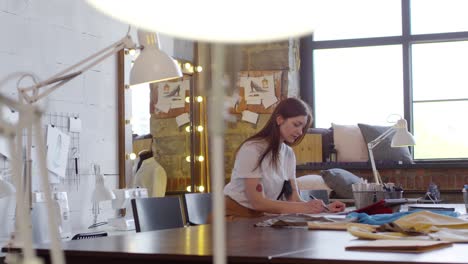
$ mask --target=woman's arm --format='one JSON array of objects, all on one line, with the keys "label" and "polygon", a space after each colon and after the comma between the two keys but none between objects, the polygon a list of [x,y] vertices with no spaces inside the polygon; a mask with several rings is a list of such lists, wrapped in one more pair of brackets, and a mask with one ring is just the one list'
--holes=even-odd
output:
[{"label": "woman's arm", "polygon": [[291,184],[293,191],[291,196],[288,200],[288,201],[297,202],[303,202],[303,201],[300,197],[299,191],[297,187],[297,183],[295,177],[294,179],[290,179]]},{"label": "woman's arm", "polygon": [[[261,183],[259,178],[245,178],[245,190],[247,198],[255,210],[268,213],[319,213],[324,211],[323,205],[322,201],[318,200],[313,200],[306,202],[300,201],[285,201],[271,200],[264,197],[263,192],[263,187]],[[296,189],[293,193],[293,196],[295,192],[298,200],[298,194]]]}]

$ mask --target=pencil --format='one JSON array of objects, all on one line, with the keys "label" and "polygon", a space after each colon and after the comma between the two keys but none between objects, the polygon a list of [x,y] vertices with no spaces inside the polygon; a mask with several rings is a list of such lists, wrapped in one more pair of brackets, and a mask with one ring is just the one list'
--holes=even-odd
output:
[{"label": "pencil", "polygon": [[[323,203],[323,199],[322,201],[322,205],[325,210],[325,211],[329,211],[329,208]],[[310,194],[309,197],[314,200],[320,200],[318,199],[314,196]]]}]

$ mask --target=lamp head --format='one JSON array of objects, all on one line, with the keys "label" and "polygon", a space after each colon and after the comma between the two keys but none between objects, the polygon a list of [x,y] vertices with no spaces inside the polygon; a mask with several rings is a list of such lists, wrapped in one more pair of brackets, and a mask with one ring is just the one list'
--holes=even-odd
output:
[{"label": "lamp head", "polygon": [[182,77],[182,72],[176,61],[160,49],[158,35],[155,33],[142,30],[138,30],[139,45],[143,47],[139,55],[136,59],[130,73],[130,85],[158,82]]},{"label": "lamp head", "polygon": [[404,119],[399,119],[394,127],[394,128],[396,132],[392,138],[391,145],[391,147],[404,147],[411,146],[415,145],[415,141],[413,136],[408,132],[407,125],[407,121]]},{"label": "lamp head", "polygon": [[93,166],[94,168],[96,180],[95,189],[92,194],[91,198],[93,202],[99,202],[108,200],[112,200],[116,198],[115,194],[104,184],[104,176],[100,173],[100,169],[98,165],[96,164]]}]

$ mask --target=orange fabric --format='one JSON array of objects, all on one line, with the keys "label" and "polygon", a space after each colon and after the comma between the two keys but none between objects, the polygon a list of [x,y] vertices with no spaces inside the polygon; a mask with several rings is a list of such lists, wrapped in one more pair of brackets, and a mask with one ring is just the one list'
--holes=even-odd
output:
[{"label": "orange fabric", "polygon": [[[260,217],[264,215],[263,212],[257,211],[254,210],[243,206],[238,203],[234,200],[228,196],[225,196],[225,210],[226,208],[225,217],[226,221],[233,221],[242,219],[247,218],[255,218]],[[210,224],[212,223],[212,215],[211,213],[208,217],[207,223]]]}]

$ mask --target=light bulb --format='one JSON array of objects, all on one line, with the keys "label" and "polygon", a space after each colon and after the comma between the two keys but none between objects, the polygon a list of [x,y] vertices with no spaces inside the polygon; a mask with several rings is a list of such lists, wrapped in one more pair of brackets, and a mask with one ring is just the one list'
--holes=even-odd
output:
[{"label": "light bulb", "polygon": [[191,186],[187,186],[186,188],[187,192],[191,192]]},{"label": "light bulb", "polygon": [[201,185],[201,186],[198,187],[199,192],[204,192],[205,188],[205,187]]},{"label": "light bulb", "polygon": [[201,103],[203,101],[203,97],[201,96],[197,96],[197,102]]},{"label": "light bulb", "polygon": [[186,126],[185,129],[185,131],[189,133],[191,129],[190,130],[190,126]]},{"label": "light bulb", "polygon": [[202,132],[203,130],[203,126],[199,125],[198,127],[197,125],[197,130],[198,132]]},{"label": "light bulb", "polygon": [[134,49],[129,49],[129,54],[133,56],[136,54],[136,50]]},{"label": "light bulb", "polygon": [[131,160],[135,160],[137,156],[136,154],[132,152],[131,154],[130,152],[129,159]]},{"label": "light bulb", "polygon": [[185,97],[185,101],[186,103],[190,103],[190,97]]},{"label": "light bulb", "polygon": [[199,156],[198,159],[199,162],[203,162],[204,160],[204,156]]},{"label": "light bulb", "polygon": [[191,156],[188,156],[185,158],[187,162],[191,162]]},{"label": "light bulb", "polygon": [[186,70],[191,70],[189,69],[193,66],[189,63],[187,61],[184,65],[184,66]]},{"label": "light bulb", "polygon": [[203,69],[202,66],[196,66],[195,71],[198,72],[202,72]]}]

